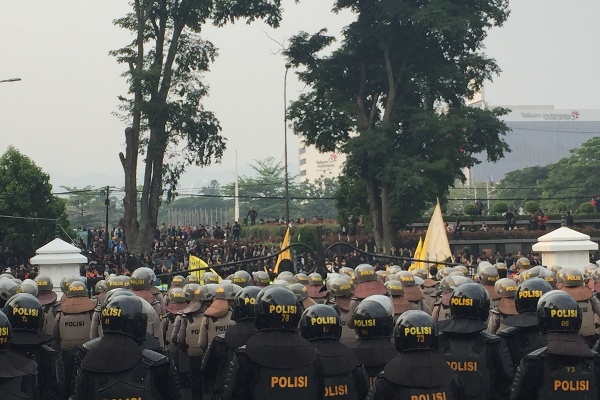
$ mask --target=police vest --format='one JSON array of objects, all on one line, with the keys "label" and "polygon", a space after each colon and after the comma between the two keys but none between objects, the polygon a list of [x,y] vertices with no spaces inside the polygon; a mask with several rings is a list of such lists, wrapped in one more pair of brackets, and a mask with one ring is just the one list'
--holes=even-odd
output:
[{"label": "police vest", "polygon": [[90,384],[94,386],[95,400],[117,399],[140,400],[163,400],[154,387],[154,380],[152,376],[152,366],[163,363],[166,358],[162,355],[148,350],[144,350],[142,359],[139,364],[135,367],[125,371],[120,371],[113,373],[94,373],[88,372]]},{"label": "police vest", "polygon": [[452,390],[451,383],[450,383],[440,387],[426,388],[409,387],[395,384],[391,384],[394,389],[389,392],[394,394],[388,399],[393,400],[457,400]]},{"label": "police vest", "polygon": [[432,315],[436,316],[438,318],[433,318],[437,321],[442,321],[451,319],[450,307],[449,306],[445,306],[440,302],[435,303],[432,313]]},{"label": "police vest", "polygon": [[307,400],[321,397],[317,391],[317,383],[318,379],[313,362],[304,366],[288,369],[275,369],[256,364],[255,382],[253,390],[253,399],[270,400]]},{"label": "police vest", "polygon": [[59,330],[59,336],[61,340],[61,349],[64,351],[70,351],[77,347],[81,347],[86,342],[90,340],[90,327],[92,319],[90,312],[74,314],[61,314],[58,330]]},{"label": "police vest", "polygon": [[440,336],[440,353],[450,367],[462,380],[466,394],[467,399],[472,400],[480,400],[489,397],[492,384],[489,351],[487,343],[491,341],[499,341],[498,337],[483,332],[478,335],[469,335],[465,338],[455,336],[451,337],[445,334]]},{"label": "police vest", "polygon": [[329,399],[350,400],[359,400],[354,381],[354,377],[352,372],[350,372],[345,374],[333,376],[324,376],[325,390],[325,398]]},{"label": "police vest", "polygon": [[208,330],[207,328],[208,345],[217,336],[224,333],[235,324],[235,321],[231,320],[231,311],[227,311],[229,312],[224,317],[218,318],[212,317],[208,317]]},{"label": "police vest", "polygon": [[596,382],[594,360],[592,357],[588,358],[570,358],[575,360],[574,364],[570,365],[566,365],[560,362],[548,362],[551,355],[547,355],[544,364],[544,376],[542,386],[539,392],[539,400],[556,399],[580,399],[585,400],[598,398],[598,392]]},{"label": "police vest", "polygon": [[338,307],[336,308],[340,314],[342,323],[342,332],[340,342],[344,344],[347,344],[356,340],[355,330],[351,328],[347,325],[348,312]]},{"label": "police vest", "polygon": [[534,351],[546,346],[547,344],[546,336],[540,334],[537,326],[529,328],[525,328],[509,327],[508,328],[498,332],[498,336],[502,337],[510,353],[513,365],[518,366],[521,360],[527,355]]},{"label": "police vest", "polygon": [[1,398],[4,400],[14,400],[35,399],[35,389],[37,386],[37,377],[34,375],[27,375],[13,378],[0,378],[0,388]]},{"label": "police vest", "polygon": [[47,335],[52,335],[53,333],[56,316],[60,310],[60,303],[54,303],[43,306],[44,310],[44,322],[43,327],[41,333]]},{"label": "police vest", "polygon": [[434,287],[426,287],[422,288],[422,292],[424,296],[424,300],[426,304],[430,310],[433,309],[434,305],[436,302],[437,298],[435,294],[438,290],[437,291],[437,287],[433,286]]},{"label": "police vest", "polygon": [[203,314],[201,313],[195,313],[191,314],[186,314],[185,316],[187,320],[185,336],[185,342],[188,347],[187,352],[190,357],[198,357],[202,356],[203,352],[199,345],[199,335],[201,327],[201,323]]},{"label": "police vest", "polygon": [[582,324],[579,332],[583,336],[591,336],[596,334],[596,330],[594,313],[592,307],[590,299],[582,301],[579,301],[578,304],[582,311]]}]

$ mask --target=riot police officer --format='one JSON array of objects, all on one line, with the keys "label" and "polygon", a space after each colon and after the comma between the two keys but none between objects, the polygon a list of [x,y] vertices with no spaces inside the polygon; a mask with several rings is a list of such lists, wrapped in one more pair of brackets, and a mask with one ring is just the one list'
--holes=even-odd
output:
[{"label": "riot police officer", "polygon": [[597,353],[590,350],[584,338],[578,333],[582,323],[582,311],[575,299],[565,292],[554,290],[543,295],[538,302],[537,311],[537,322],[541,333],[547,335],[547,347],[543,347],[531,353],[524,358],[518,368],[511,389],[510,400],[567,399],[592,399],[598,397],[598,385],[600,381],[600,357]]},{"label": "riot police officer", "polygon": [[350,328],[354,328],[352,317],[359,303],[364,299],[372,295],[387,295],[387,289],[383,283],[378,280],[374,266],[364,263],[357,266],[354,271],[356,285],[353,290],[354,295],[350,303],[348,313],[349,319],[345,322]]},{"label": "riot police officer", "polygon": [[239,286],[243,288],[249,286],[251,283],[251,277],[249,273],[243,270],[238,270],[240,271],[237,271],[233,274],[232,283]]},{"label": "riot police officer", "polygon": [[3,400],[11,400],[34,399],[38,397],[37,376],[37,364],[35,361],[7,350],[12,337],[12,327],[6,315],[0,311],[0,391]]},{"label": "riot police officer", "polygon": [[17,293],[19,286],[18,284],[14,282],[11,278],[6,277],[2,277],[0,280],[0,307],[4,307],[9,298],[10,298]]},{"label": "riot police officer", "polygon": [[582,322],[580,332],[590,347],[593,347],[598,339],[595,323],[595,316],[600,316],[600,300],[594,296],[591,290],[584,285],[584,278],[582,272],[576,269],[570,268],[562,270],[562,290],[569,294],[577,301],[582,313]]},{"label": "riot police officer", "polygon": [[307,308],[317,303],[313,298],[309,297],[308,291],[308,287],[300,283],[294,283],[286,286],[297,296],[298,301],[300,304],[303,312]]},{"label": "riot police officer", "polygon": [[236,323],[231,319],[232,313],[232,302],[237,292],[241,290],[240,286],[229,284],[220,284],[216,289],[213,301],[203,314],[200,325],[198,344],[203,355],[213,339],[220,334],[224,333]]},{"label": "riot police officer", "polygon": [[152,275],[146,268],[138,268],[132,273],[130,283],[130,288],[136,296],[140,297],[148,302],[154,309],[157,315],[158,316],[162,315],[163,311],[160,301],[156,297],[151,290],[153,286]]},{"label": "riot police officer", "polygon": [[144,313],[142,299],[128,296],[116,296],[109,301],[102,310],[102,326],[104,334],[95,347],[84,356],[74,382],[72,400],[137,398],[142,399],[181,399],[179,384],[174,364],[168,357],[150,350],[143,350],[139,345],[146,335],[147,314]]},{"label": "riot police officer", "polygon": [[38,287],[38,299],[44,310],[44,325],[42,332],[45,334],[51,335],[54,331],[54,323],[57,315],[61,308],[60,303],[57,299],[57,295],[53,288],[53,283],[50,277],[43,275],[39,275],[34,279]]},{"label": "riot police officer", "polygon": [[339,342],[342,332],[342,325],[340,316],[332,306],[316,304],[307,308],[302,314],[299,325],[300,335],[311,342],[318,351],[323,365],[325,386],[325,397],[329,399],[360,400],[365,399],[368,392],[368,384],[365,370],[347,347]]},{"label": "riot police officer", "polygon": [[235,295],[233,302],[233,308],[231,319],[236,323],[230,329],[214,338],[207,349],[203,359],[201,368],[203,381],[202,386],[204,392],[203,399],[208,400],[218,400],[222,394],[226,376],[227,368],[233,357],[235,350],[244,345],[248,339],[252,337],[256,334],[256,330],[254,320],[254,308],[256,303],[256,299],[261,288],[254,286],[247,286]]},{"label": "riot police officer", "polygon": [[497,335],[503,339],[510,353],[515,369],[519,364],[521,359],[531,352],[547,345],[545,335],[541,335],[538,329],[536,316],[537,304],[542,295],[552,290],[550,284],[543,279],[539,278],[531,278],[522,283],[517,290],[515,297],[515,305],[519,314],[507,318],[502,322],[509,327],[499,331]]},{"label": "riot police officer", "polygon": [[401,271],[396,274],[398,280],[402,283],[404,290],[404,297],[409,301],[411,305],[411,309],[424,311],[431,315],[431,309],[427,305],[424,300],[424,296],[419,285],[416,284],[415,280],[415,276],[411,273],[407,271]]},{"label": "riot police officer", "polygon": [[450,366],[459,376],[465,386],[466,395],[468,400],[504,399],[508,396],[507,390],[514,373],[511,359],[507,349],[499,337],[485,332],[486,326],[485,322],[489,314],[489,298],[485,289],[477,283],[466,283],[459,286],[453,291],[450,301],[450,308],[452,317],[449,323],[440,329],[442,332],[439,337],[440,353]]},{"label": "riot police officer", "polygon": [[342,333],[340,342],[347,345],[349,343],[354,341],[356,337],[355,334],[354,329],[347,325],[347,321],[352,317],[348,315],[350,306],[352,291],[351,278],[344,274],[342,274],[331,282],[330,287],[330,291],[334,299],[334,304],[333,306],[340,315],[342,320]]},{"label": "riot police officer", "polygon": [[507,278],[501,278],[494,285],[496,290],[500,296],[497,306],[492,309],[489,318],[487,328],[487,333],[495,334],[498,330],[506,328],[502,321],[506,318],[513,315],[517,315],[518,313],[515,307],[515,294],[518,287],[517,283],[513,279]]},{"label": "riot police officer", "polygon": [[253,279],[256,286],[262,288],[266,287],[270,285],[270,278],[268,273],[264,271],[258,271],[253,274]]},{"label": "riot police officer", "polygon": [[[464,390],[460,381],[445,361],[438,353],[438,346],[435,323],[427,313],[419,310],[411,310],[404,313],[398,318],[394,331],[394,340],[396,349],[399,354],[386,364],[382,373],[378,375],[368,398],[369,400],[408,399],[435,399],[456,400],[465,398]],[[418,365],[418,372],[414,371]]]},{"label": "riot police officer", "polygon": [[88,298],[87,286],[83,282],[75,281],[69,285],[66,295],[66,300],[62,302],[61,310],[56,317],[53,333],[58,339],[62,353],[65,377],[65,386],[67,389],[71,387],[71,382],[75,372],[74,367],[75,351],[90,339],[90,334],[92,315],[95,305],[95,301]]},{"label": "riot police officer", "polygon": [[355,341],[349,343],[348,346],[354,355],[364,366],[371,385],[377,375],[382,371],[385,364],[391,360],[397,353],[391,339],[393,333],[394,323],[393,317],[394,311],[392,302],[389,297],[380,295],[374,295],[362,300],[354,312],[352,319],[356,335]]},{"label": "riot police officer", "polygon": [[441,280],[440,285],[440,294],[439,301],[436,302],[432,311],[432,317],[440,329],[445,323],[451,319],[450,304],[452,293],[456,288],[462,284],[474,282],[471,279],[460,275],[448,275]]},{"label": "riot police officer", "polygon": [[174,323],[178,313],[180,312],[188,306],[185,290],[181,288],[173,288],[169,293],[169,301],[166,307],[166,313],[161,320],[163,333],[163,340],[165,344],[165,349],[168,355],[174,362],[177,367],[178,361],[179,348],[175,343],[171,342],[171,339],[174,327]]},{"label": "riot police officer", "polygon": [[411,309],[411,303],[405,298],[403,286],[401,282],[397,280],[389,280],[384,284],[388,290],[388,295],[392,298],[392,302],[394,307],[394,321],[403,313]]},{"label": "riot police officer", "polygon": [[327,300],[328,292],[324,285],[323,278],[319,273],[314,272],[308,275],[309,281],[307,287],[308,292],[308,296],[312,299],[317,303],[321,304],[325,304]]},{"label": "riot police officer", "polygon": [[495,286],[496,282],[500,279],[499,276],[498,271],[494,266],[484,267],[485,268],[480,269],[477,275],[480,284],[485,288],[488,293],[490,300],[490,308],[493,309],[497,306],[501,298],[500,294],[496,291]]},{"label": "riot police officer", "polygon": [[4,311],[12,327],[12,337],[9,344],[9,351],[33,360],[37,363],[37,376],[40,392],[46,400],[62,399],[64,387],[64,370],[62,360],[59,353],[48,345],[55,337],[41,333],[44,321],[42,306],[37,298],[27,293],[19,293],[10,298],[4,307]]},{"label": "riot police officer", "polygon": [[296,332],[301,315],[300,308],[295,295],[288,288],[276,286],[263,289],[257,296],[255,310],[255,325],[258,333],[249,339],[244,346],[236,350],[228,371],[223,400],[239,399],[250,400],[282,399],[291,400],[322,400],[324,396],[324,385],[322,364],[313,345]]}]

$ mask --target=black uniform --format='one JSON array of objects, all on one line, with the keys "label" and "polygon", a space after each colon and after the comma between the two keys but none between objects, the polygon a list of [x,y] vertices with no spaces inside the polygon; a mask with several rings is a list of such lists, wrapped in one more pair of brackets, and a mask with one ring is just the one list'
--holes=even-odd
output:
[{"label": "black uniform", "polygon": [[324,385],[322,364],[315,349],[311,343],[292,331],[261,331],[247,341],[246,345],[236,351],[229,369],[222,400],[309,400],[319,400],[324,398]]},{"label": "black uniform", "polygon": [[536,319],[535,312],[529,310],[528,312],[510,317],[504,320],[504,324],[508,325],[509,327],[498,332],[498,336],[502,339],[509,351],[515,369],[518,367],[522,359],[530,353],[541,348],[546,346],[546,335],[540,334]]},{"label": "black uniform", "polygon": [[414,399],[437,400],[461,400],[466,398],[464,391],[458,377],[448,367],[445,361],[434,351],[420,351],[399,354],[385,366],[384,370],[377,378],[367,400],[399,400]]},{"label": "black uniform", "polygon": [[256,334],[255,324],[253,319],[245,319],[232,326],[227,332],[216,337],[211,341],[203,359],[201,368],[202,376],[202,381],[203,399],[207,400],[209,399],[219,400],[222,394],[228,367],[233,358],[235,350],[245,345],[248,340]]},{"label": "black uniform", "polygon": [[110,399],[134,398],[145,399],[180,399],[180,390],[175,367],[169,358],[159,353],[149,350],[142,350],[136,341],[126,335],[106,334],[83,359],[74,382],[73,400]]},{"label": "black uniform", "polygon": [[548,340],[548,346],[537,350],[526,356],[522,361],[517,371],[511,390],[510,400],[565,399],[598,399],[598,384],[600,380],[600,355],[590,350],[585,341],[578,333],[556,333],[550,332],[547,334]]},{"label": "black uniform", "polygon": [[356,359],[362,364],[363,364],[369,381],[369,385],[372,385],[375,379],[380,372],[383,371],[385,365],[393,359],[398,354],[394,345],[389,338],[377,338],[373,339],[358,339],[347,345]]},{"label": "black uniform", "polygon": [[39,391],[37,379],[37,362],[9,351],[0,351],[0,395],[3,400],[10,400],[33,399],[39,398]]}]

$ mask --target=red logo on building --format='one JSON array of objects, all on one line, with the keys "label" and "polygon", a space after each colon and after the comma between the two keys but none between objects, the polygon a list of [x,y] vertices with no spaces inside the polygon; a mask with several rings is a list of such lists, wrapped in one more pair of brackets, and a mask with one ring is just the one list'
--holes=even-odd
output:
[{"label": "red logo on building", "polygon": [[334,153],[331,153],[329,157],[329,161],[332,162],[333,162],[337,161],[338,155]]},{"label": "red logo on building", "polygon": [[571,119],[573,120],[578,119],[580,115],[579,111],[572,111],[571,115]]}]

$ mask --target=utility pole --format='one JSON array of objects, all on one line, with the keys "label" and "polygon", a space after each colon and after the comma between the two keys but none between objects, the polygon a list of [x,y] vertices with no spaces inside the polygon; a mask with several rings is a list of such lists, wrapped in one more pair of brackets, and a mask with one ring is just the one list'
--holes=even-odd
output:
[{"label": "utility pole", "polygon": [[106,195],[105,204],[106,208],[105,213],[105,232],[106,248],[108,251],[109,247],[109,225],[108,227],[109,221],[108,223],[109,217],[109,204],[110,206],[109,193],[110,187],[106,185]]},{"label": "utility pole", "polygon": [[289,70],[291,66],[290,62],[285,64],[284,85],[283,91],[284,93],[284,152],[285,174],[285,212],[286,224],[288,227],[290,222],[289,195],[289,188],[288,165],[287,140],[287,99],[286,95],[287,79],[288,70]]}]

